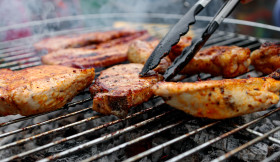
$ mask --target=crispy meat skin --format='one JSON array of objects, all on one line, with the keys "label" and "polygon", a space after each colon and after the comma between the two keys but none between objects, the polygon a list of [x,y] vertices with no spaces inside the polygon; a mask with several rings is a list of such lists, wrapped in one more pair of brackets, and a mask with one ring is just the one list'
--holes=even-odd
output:
[{"label": "crispy meat skin", "polygon": [[127,53],[128,47],[131,41],[135,39],[146,39],[151,36],[145,32],[139,32],[134,35],[131,35],[131,37],[124,39],[119,39],[116,41],[107,42],[104,44],[100,44],[101,48],[93,49],[76,48],[59,50],[46,54],[48,55],[42,56],[42,64],[53,65],[61,65],[73,67],[78,68],[103,67],[105,67],[126,61],[127,59]]},{"label": "crispy meat skin", "polygon": [[257,71],[260,71],[265,74],[269,74],[276,70],[278,68],[280,68],[280,42],[277,43],[265,43],[260,47],[261,48],[256,50],[251,53],[251,59],[252,63]]},{"label": "crispy meat skin", "polygon": [[198,117],[202,117],[214,119],[222,119],[234,117],[266,109],[274,104],[278,103],[279,99],[280,82],[268,77],[269,78],[260,78],[238,79],[232,79],[204,81],[192,83],[183,83],[165,82],[161,82],[153,86],[153,90],[155,94],[161,96],[165,99],[166,103],[176,108],[194,116]]},{"label": "crispy meat skin", "polygon": [[248,68],[250,64],[250,50],[247,48],[243,48],[235,46],[214,46],[197,53],[196,55],[189,63],[181,72],[183,74],[188,74],[190,75],[200,73],[208,73],[214,76],[222,75],[223,77],[230,78],[235,77],[244,73],[248,71]]},{"label": "crispy meat skin", "polygon": [[13,71],[5,69],[0,70],[0,116],[10,115],[15,114],[20,114],[26,116],[46,112],[57,109],[63,106],[68,102],[72,100],[72,98],[85,88],[91,84],[94,78],[94,69],[81,70],[69,67],[59,66],[42,65],[42,66],[33,67],[18,71]]},{"label": "crispy meat skin", "polygon": [[162,76],[155,74],[151,76],[147,77],[139,77],[139,73],[144,66],[141,64],[123,64],[121,65],[116,65],[112,67],[102,71],[100,75],[96,80],[94,84],[90,87],[90,91],[93,97],[93,110],[108,115],[112,114],[122,118],[126,116],[130,108],[137,105],[142,103],[150,99],[153,95],[151,89],[152,85],[156,83],[160,80],[162,80]]},{"label": "crispy meat skin", "polygon": [[95,43],[99,43],[111,40],[117,38],[129,35],[135,33],[135,31],[133,30],[111,30],[113,31],[97,32],[82,34],[70,37],[68,36],[61,36],[44,39],[39,42],[35,43],[34,46],[36,50],[43,50],[54,51],[60,49],[69,48],[73,48],[82,47],[91,44]]}]

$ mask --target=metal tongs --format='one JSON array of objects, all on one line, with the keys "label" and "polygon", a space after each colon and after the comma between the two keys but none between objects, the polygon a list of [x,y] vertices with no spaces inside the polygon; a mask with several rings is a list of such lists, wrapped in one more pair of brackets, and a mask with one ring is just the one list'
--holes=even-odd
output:
[{"label": "metal tongs", "polygon": [[[189,29],[189,25],[196,23],[195,16],[212,0],[199,0],[171,29],[166,35],[160,42],[150,56],[144,66],[140,74],[142,76],[147,76],[149,71],[155,68],[160,62],[163,57],[169,54],[171,47],[179,42],[181,36],[185,35]],[[170,80],[186,66],[200,49],[202,48],[205,43],[218,27],[225,17],[227,17],[237,5],[240,0],[228,0],[220,9],[212,20],[207,26],[203,33],[197,39],[193,40],[191,45],[183,50],[181,55],[177,57],[169,68],[168,68],[163,76],[165,80]]]}]

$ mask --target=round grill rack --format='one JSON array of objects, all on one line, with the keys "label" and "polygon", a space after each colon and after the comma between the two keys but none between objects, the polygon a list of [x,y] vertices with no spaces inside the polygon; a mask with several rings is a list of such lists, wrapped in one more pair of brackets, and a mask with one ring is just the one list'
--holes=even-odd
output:
[{"label": "round grill rack", "polygon": [[[33,160],[50,161],[58,159],[91,161],[98,160],[109,160],[111,155],[117,152],[117,160],[131,161],[146,160],[160,154],[158,161],[179,161],[190,157],[210,147],[214,149],[213,145],[234,135],[245,138],[247,142],[239,143],[236,147],[222,155],[214,157],[214,161],[222,161],[229,158],[238,158],[238,153],[262,141],[269,144],[280,144],[280,139],[275,138],[273,134],[280,130],[280,127],[275,127],[264,133],[257,131],[256,124],[261,124],[264,119],[279,113],[280,107],[275,106],[266,111],[249,117],[250,120],[239,122],[243,117],[226,120],[211,120],[195,118],[184,114],[166,105],[161,98],[155,97],[149,101],[132,109],[129,115],[123,119],[118,119],[112,116],[107,116],[94,112],[91,108],[92,100],[87,89],[78,95],[69,103],[60,109],[47,113],[24,117],[17,116],[7,117],[0,117],[0,137],[2,141],[0,147],[0,161],[12,161],[17,159],[25,161]],[[154,14],[101,14],[97,15],[87,15],[53,19],[0,28],[0,32],[28,27],[34,30],[47,24],[82,21],[81,26],[54,31],[40,32],[29,37],[8,41],[0,41],[0,68],[8,68],[12,70],[18,70],[34,66],[41,65],[40,54],[36,53],[32,46],[33,43],[46,36],[66,35],[84,33],[100,30],[112,29],[113,21],[129,21],[137,19],[141,21],[149,17],[147,22],[135,23],[134,28],[146,28],[155,35],[162,35],[169,29],[170,25],[178,20],[182,15]],[[216,45],[233,45],[250,48],[252,50],[257,49],[265,40],[249,36],[223,31],[217,31],[210,38],[205,47]],[[219,134],[215,133],[203,143],[196,143],[189,146],[182,146],[181,152],[172,153],[169,149],[175,145],[189,141],[209,129],[219,131]],[[279,31],[280,28],[254,23],[225,19],[229,23],[248,25]],[[258,160],[269,161],[277,159],[280,153],[276,151],[270,154],[266,158]],[[236,78],[245,78],[249,76],[261,76],[251,67],[249,72]],[[221,79],[221,77],[213,77],[206,74],[202,74],[198,76],[201,80],[214,79]],[[150,144],[154,139],[163,137],[167,139],[156,144]],[[197,81],[198,75],[183,79],[186,81]],[[198,17],[198,21],[208,21],[209,17]],[[94,20],[100,22],[98,26],[93,23],[84,24]],[[202,30],[193,28],[194,34]],[[193,129],[186,129],[185,125],[193,126]]]}]

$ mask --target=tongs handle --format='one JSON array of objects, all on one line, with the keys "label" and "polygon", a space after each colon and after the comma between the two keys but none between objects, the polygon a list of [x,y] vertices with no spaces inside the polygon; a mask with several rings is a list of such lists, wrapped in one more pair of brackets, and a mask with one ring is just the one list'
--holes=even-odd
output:
[{"label": "tongs handle", "polygon": [[160,42],[152,53],[151,55],[146,62],[141,72],[140,73],[141,76],[145,76],[148,72],[149,70],[153,69],[160,63],[160,59],[167,55],[170,51],[172,46],[178,43],[180,39],[180,37],[186,34],[189,30],[189,25],[194,24],[196,20],[195,19],[195,15],[196,15],[212,0],[199,0],[173,27],[172,28]]},{"label": "tongs handle", "polygon": [[171,79],[177,74],[188,64],[198,51],[202,48],[205,43],[209,38],[215,31],[219,26],[223,19],[228,16],[237,5],[240,0],[230,0],[226,3],[225,3],[219,11],[214,18],[208,25],[205,30],[199,38],[193,41],[194,43],[193,43],[188,47],[183,50],[181,55],[176,58],[173,63],[167,70],[164,75],[164,79],[166,80],[170,80]]}]

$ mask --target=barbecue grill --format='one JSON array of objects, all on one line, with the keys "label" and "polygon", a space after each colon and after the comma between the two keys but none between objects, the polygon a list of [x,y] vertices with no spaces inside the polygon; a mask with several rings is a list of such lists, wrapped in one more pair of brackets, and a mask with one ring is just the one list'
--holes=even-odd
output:
[{"label": "barbecue grill", "polygon": [[[204,156],[214,161],[233,160],[259,160],[270,161],[277,160],[280,155],[280,139],[276,132],[280,130],[280,122],[277,118],[280,109],[277,105],[264,112],[259,112],[227,120],[209,120],[192,117],[170,107],[159,97],[155,97],[149,101],[130,110],[130,114],[125,119],[118,119],[113,116],[107,116],[94,112],[91,108],[92,100],[87,89],[79,94],[69,103],[60,109],[51,112],[25,117],[17,116],[0,117],[0,161],[11,161],[15,160],[30,161],[50,161],[58,159],[64,161],[87,161],[102,160],[107,161],[112,160],[117,161],[121,160],[130,161],[140,160],[145,161],[178,161],[182,160],[195,161],[207,160]],[[35,52],[31,45],[45,36],[67,35],[112,29],[115,21],[139,20],[131,25],[136,28],[147,28],[153,35],[161,36],[167,32],[171,24],[175,23],[182,15],[158,14],[96,14],[52,19],[27,23],[20,25],[0,28],[0,32],[27,27],[31,28],[34,34],[32,36],[15,40],[0,42],[0,68],[9,68],[13,70],[18,70],[42,64],[39,59],[42,54]],[[256,49],[267,40],[220,30],[213,34],[205,46],[222,45],[233,45],[250,48],[252,50]],[[278,27],[230,19],[225,19],[226,26],[235,25],[246,25],[263,28],[269,30],[280,31]],[[58,31],[37,32],[37,29],[55,24],[63,24],[63,22],[79,23],[78,27],[63,27]],[[221,79],[221,77],[213,77],[207,74],[201,74],[184,78],[183,81],[191,81],[213,79]],[[262,76],[251,67],[249,72],[236,78]],[[197,18],[199,22],[208,21],[212,18],[199,16]],[[96,21],[98,25],[85,24],[84,21]],[[202,30],[193,26],[192,30],[194,34]],[[260,147],[266,145],[264,157],[258,153],[264,151]],[[251,158],[250,155],[257,155]],[[223,144],[228,145],[223,148]]]}]

